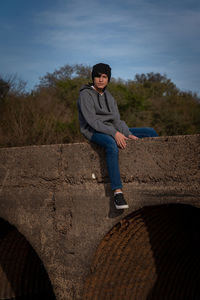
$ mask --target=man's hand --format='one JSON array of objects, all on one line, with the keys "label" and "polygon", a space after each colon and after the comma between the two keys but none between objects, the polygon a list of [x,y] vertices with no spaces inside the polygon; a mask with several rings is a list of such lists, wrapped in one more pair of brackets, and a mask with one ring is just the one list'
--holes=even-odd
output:
[{"label": "man's hand", "polygon": [[126,140],[128,140],[128,138],[121,133],[120,132],[116,132],[115,136],[115,140],[118,146],[122,149],[124,149],[126,146]]},{"label": "man's hand", "polygon": [[129,135],[128,138],[130,139],[137,140],[139,138],[133,135]]}]

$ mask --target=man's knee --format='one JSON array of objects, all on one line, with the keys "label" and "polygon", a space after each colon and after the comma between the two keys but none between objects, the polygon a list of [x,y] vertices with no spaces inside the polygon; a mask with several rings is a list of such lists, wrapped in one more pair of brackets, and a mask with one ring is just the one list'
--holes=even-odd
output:
[{"label": "man's knee", "polygon": [[113,142],[108,144],[106,148],[106,151],[110,153],[117,154],[118,154],[119,150],[117,145],[115,141]]},{"label": "man's knee", "polygon": [[157,137],[158,135],[154,128],[148,128],[149,130],[149,137]]}]

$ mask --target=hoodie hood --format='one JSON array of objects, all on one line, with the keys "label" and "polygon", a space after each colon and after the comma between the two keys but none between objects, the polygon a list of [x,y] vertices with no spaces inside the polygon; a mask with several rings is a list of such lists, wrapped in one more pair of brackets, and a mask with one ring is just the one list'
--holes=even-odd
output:
[{"label": "hoodie hood", "polygon": [[[82,87],[80,90],[80,92],[86,89],[88,89],[94,91],[94,92],[97,96],[98,103],[100,108],[102,109],[102,106],[101,105],[99,96],[100,96],[99,92],[96,91],[93,86],[93,83],[89,83],[83,86]],[[105,98],[105,102],[108,110],[110,113],[110,110],[107,98],[106,88],[104,88],[103,93]]]},{"label": "hoodie hood", "polygon": [[89,83],[84,85],[80,88],[80,92],[86,89],[88,89],[93,90],[92,85],[94,84],[91,83]]}]

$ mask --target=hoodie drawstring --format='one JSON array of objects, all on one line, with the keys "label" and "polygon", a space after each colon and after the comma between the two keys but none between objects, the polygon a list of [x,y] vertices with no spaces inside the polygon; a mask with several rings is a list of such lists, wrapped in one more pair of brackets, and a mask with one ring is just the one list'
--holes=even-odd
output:
[{"label": "hoodie drawstring", "polygon": [[[107,105],[107,109],[110,113],[110,108],[109,107],[107,98],[106,93],[104,93],[105,97],[106,107]],[[99,93],[97,93],[98,103],[100,108],[102,109],[101,103],[100,102]]]},{"label": "hoodie drawstring", "polygon": [[99,93],[97,93],[98,103],[100,108],[102,109],[102,108],[99,97]]},{"label": "hoodie drawstring", "polygon": [[104,93],[105,96],[105,100],[108,111],[110,112],[110,108],[109,107],[107,98],[106,93]]}]

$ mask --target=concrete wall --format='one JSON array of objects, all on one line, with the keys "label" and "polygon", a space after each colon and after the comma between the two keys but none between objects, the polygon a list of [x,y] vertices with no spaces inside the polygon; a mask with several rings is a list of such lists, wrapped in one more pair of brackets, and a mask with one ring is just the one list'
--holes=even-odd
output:
[{"label": "concrete wall", "polygon": [[121,220],[135,211],[143,207],[171,203],[182,203],[191,205],[199,208],[200,200],[199,190],[200,186],[200,135],[183,136],[152,138],[135,141],[129,141],[126,149],[120,152],[120,163],[121,173],[124,185],[124,193],[130,207],[127,211],[115,211],[105,163],[105,154],[101,149],[88,143],[83,143],[60,145],[37,146],[0,149],[0,217],[16,227],[19,232],[23,235],[34,249],[44,265],[53,287],[56,298],[60,300],[69,299],[82,299],[84,282],[90,272],[90,267],[96,248],[107,233]]}]

